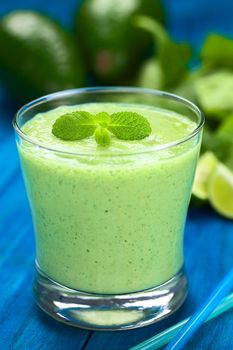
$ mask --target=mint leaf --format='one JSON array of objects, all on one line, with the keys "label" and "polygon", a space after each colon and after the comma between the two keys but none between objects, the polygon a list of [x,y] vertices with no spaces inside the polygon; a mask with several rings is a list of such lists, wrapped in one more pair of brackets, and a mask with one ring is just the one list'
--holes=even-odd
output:
[{"label": "mint leaf", "polygon": [[213,34],[208,36],[206,40],[202,49],[201,56],[205,64],[212,68],[215,67],[223,67],[232,69],[233,67],[233,40],[229,39],[217,34]]},{"label": "mint leaf", "polygon": [[110,134],[109,133],[104,127],[100,126],[95,130],[94,136],[97,144],[103,147],[104,147],[108,146],[111,142]]},{"label": "mint leaf", "polygon": [[63,115],[57,119],[53,125],[52,130],[53,135],[63,140],[71,141],[84,139],[88,137],[92,136],[97,126],[96,122],[92,115],[88,112],[84,111],[78,111],[69,113]]},{"label": "mint leaf", "polygon": [[162,26],[158,22],[151,18],[146,16],[136,16],[134,21],[136,26],[147,31],[151,33],[156,43],[157,53],[157,58],[162,70],[162,74],[163,86],[168,87],[173,86],[182,80],[185,76],[187,72],[187,64],[192,54],[190,46],[186,44],[182,43],[176,43],[171,39],[169,35]]},{"label": "mint leaf", "polygon": [[139,114],[134,112],[119,112],[113,114],[110,116],[111,120],[108,126],[107,125],[108,130],[112,132],[118,139],[127,140],[139,140],[149,136],[151,132],[151,128],[149,123],[146,118]]}]

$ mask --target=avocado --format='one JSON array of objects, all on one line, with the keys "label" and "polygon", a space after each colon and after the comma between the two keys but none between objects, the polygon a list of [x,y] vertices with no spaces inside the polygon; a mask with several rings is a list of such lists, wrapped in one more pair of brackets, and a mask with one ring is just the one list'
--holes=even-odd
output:
[{"label": "avocado", "polygon": [[161,1],[157,0],[84,0],[77,13],[76,20],[76,30],[77,40],[81,47],[84,58],[89,70],[100,83],[114,84],[121,83],[132,78],[146,49],[152,44],[152,39],[149,34],[134,26],[134,16],[141,14],[153,17],[160,22],[164,22],[164,13]]},{"label": "avocado", "polygon": [[24,102],[30,99],[52,92],[69,88],[79,87],[84,84],[84,75],[82,66],[78,52],[77,45],[71,35],[67,32],[57,23],[45,15],[32,11],[13,11],[1,19],[0,24],[0,68],[1,72],[0,79],[5,81],[20,102]]}]

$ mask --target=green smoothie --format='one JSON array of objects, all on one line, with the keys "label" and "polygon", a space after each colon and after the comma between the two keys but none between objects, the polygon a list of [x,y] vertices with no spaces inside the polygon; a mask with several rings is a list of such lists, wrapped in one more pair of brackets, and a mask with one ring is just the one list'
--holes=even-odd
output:
[{"label": "green smoothie", "polygon": [[[169,143],[184,138],[198,126],[184,116],[163,109],[133,104],[90,103],[76,106],[64,106],[35,116],[22,127],[23,131],[31,141],[42,145],[48,149],[23,140],[18,146],[27,189],[33,216],[36,238],[37,262],[40,268],[48,277],[65,286],[82,291],[97,293],[129,293],[157,286],[171,279],[183,266],[183,234],[186,215],[199,148],[195,138],[173,147],[164,147]],[[105,148],[97,145],[93,137],[79,141],[63,141],[52,134],[52,125],[58,117],[69,111],[80,110],[96,113],[103,111],[110,113],[121,111],[132,111],[142,114],[150,123],[152,130],[150,137],[137,141],[125,141],[112,137],[111,145]]]}]

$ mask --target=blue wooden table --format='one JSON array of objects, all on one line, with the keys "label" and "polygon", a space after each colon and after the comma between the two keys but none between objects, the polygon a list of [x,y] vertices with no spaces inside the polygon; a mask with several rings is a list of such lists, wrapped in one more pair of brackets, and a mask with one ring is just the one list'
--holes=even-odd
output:
[{"label": "blue wooden table", "polygon": [[[72,328],[53,320],[38,309],[33,300],[31,285],[33,277],[34,245],[33,231],[29,208],[20,171],[11,122],[16,107],[3,88],[0,85],[0,235],[0,350],[82,350],[125,350],[168,327],[193,313],[233,264],[233,221],[226,220],[217,215],[210,209],[203,210],[191,208],[189,212],[185,236],[185,249],[186,263],[190,284],[190,289],[188,298],[182,308],[171,317],[159,323],[140,329],[121,332],[93,332]],[[195,26],[195,13],[202,2],[198,0],[191,6],[191,1],[179,1],[179,7],[175,3],[167,0],[171,15],[170,26],[175,36],[180,39],[188,39],[198,47],[201,38],[210,26],[209,19],[199,15],[200,23]],[[233,349],[233,310],[232,310],[203,326],[189,344],[186,349],[206,349],[210,350]],[[43,1],[24,0],[8,2],[0,5],[0,14],[12,8],[26,6],[44,9],[61,19],[64,24],[68,24],[68,18],[75,5],[75,0],[70,0],[68,5],[65,0],[56,3]],[[233,35],[232,20],[233,15],[230,1],[226,1],[226,17],[222,18],[219,14],[220,8],[215,9],[211,0],[211,10],[216,16],[214,23],[215,29]],[[63,3],[63,9],[57,5]],[[190,30],[191,26],[193,20],[193,31]],[[202,31],[199,27],[202,22]]]}]

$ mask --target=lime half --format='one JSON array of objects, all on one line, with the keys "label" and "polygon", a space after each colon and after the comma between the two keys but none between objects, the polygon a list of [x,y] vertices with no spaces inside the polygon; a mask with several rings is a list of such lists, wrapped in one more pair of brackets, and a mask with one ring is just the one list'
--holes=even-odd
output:
[{"label": "lime half", "polygon": [[217,212],[228,218],[233,219],[233,173],[225,166],[221,163],[219,163],[212,175],[209,182],[208,193],[210,202]]},{"label": "lime half", "polygon": [[209,180],[216,167],[218,163],[217,159],[212,152],[205,152],[200,158],[197,167],[192,192],[194,196],[201,200],[207,200],[208,198],[208,188]]}]

